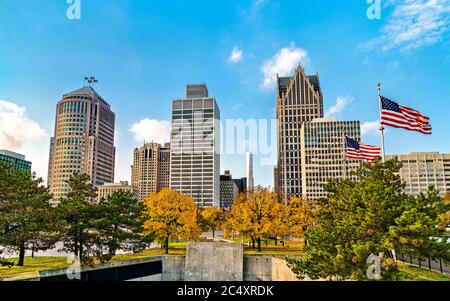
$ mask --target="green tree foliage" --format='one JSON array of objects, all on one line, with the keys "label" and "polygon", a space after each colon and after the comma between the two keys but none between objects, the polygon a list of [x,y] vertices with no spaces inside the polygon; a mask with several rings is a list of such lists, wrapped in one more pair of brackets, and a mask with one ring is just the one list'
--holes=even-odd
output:
[{"label": "green tree foliage", "polygon": [[100,240],[98,233],[98,229],[94,228],[100,216],[100,211],[94,201],[97,195],[96,190],[93,185],[89,176],[84,174],[74,174],[67,182],[71,189],[66,198],[62,198],[57,208],[60,225],[60,229],[61,239],[64,244],[63,250],[69,252],[73,252],[75,256],[78,256],[83,263],[87,263],[91,262],[94,255],[98,255],[99,250],[95,246]]},{"label": "green tree foliage", "polygon": [[135,253],[142,251],[146,247],[153,241],[153,236],[149,235],[144,237],[141,234],[143,230],[143,213],[144,205],[136,199],[131,192],[120,191],[114,193],[106,199],[102,199],[98,205],[99,218],[95,221],[94,228],[98,229],[100,238],[103,242],[99,243],[104,249],[102,253],[103,260],[108,260],[115,255],[118,250],[127,251],[131,251]]},{"label": "green tree foliage", "polygon": [[289,265],[301,278],[306,276],[316,279],[320,278],[337,280],[346,279],[367,280],[368,265],[367,260],[370,255],[381,255],[381,278],[386,279],[396,279],[398,268],[395,259],[395,252],[408,252],[417,257],[443,255],[443,244],[432,238],[442,236],[438,224],[438,216],[447,211],[448,207],[432,188],[428,194],[415,197],[406,196],[403,192],[404,186],[398,174],[401,164],[395,160],[384,163],[378,162],[372,165],[364,164],[355,174],[357,181],[345,180],[334,180],[325,187],[329,197],[318,201],[318,209],[316,213],[317,226],[306,233],[309,244],[305,247],[306,257],[303,259],[289,259]]},{"label": "green tree foliage", "polygon": [[67,181],[71,189],[66,198],[62,199],[57,209],[60,222],[60,235],[64,245],[63,249],[79,257],[83,264],[91,264],[96,260],[103,262],[110,260],[119,250],[138,252],[145,247],[147,242],[151,242],[151,237],[141,237],[141,233],[143,224],[142,215],[143,206],[129,192],[118,192],[105,199],[96,201],[97,193],[89,176],[84,174],[75,174]]},{"label": "green tree foliage", "polygon": [[43,181],[41,178],[37,178],[35,174],[25,170],[14,169],[11,165],[0,163],[0,246],[19,252],[18,266],[23,266],[25,254],[26,250],[36,250],[47,249],[55,243],[55,237],[53,216],[51,207],[49,201],[51,197],[47,188],[42,185]]}]

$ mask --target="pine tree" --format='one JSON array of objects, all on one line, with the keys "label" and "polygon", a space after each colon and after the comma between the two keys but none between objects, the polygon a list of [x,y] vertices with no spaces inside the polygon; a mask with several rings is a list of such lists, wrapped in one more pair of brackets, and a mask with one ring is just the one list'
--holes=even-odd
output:
[{"label": "pine tree", "polygon": [[55,243],[56,239],[54,230],[53,210],[49,203],[51,196],[47,188],[42,185],[43,181],[41,178],[37,178],[35,173],[31,173],[25,170],[14,169],[11,165],[0,163],[0,245],[19,252],[18,266],[23,266],[26,250],[34,249],[32,251],[47,249]]},{"label": "pine tree", "polygon": [[438,216],[447,211],[448,207],[432,188],[427,195],[415,197],[408,196],[403,193],[404,184],[398,175],[401,164],[395,160],[384,163],[378,162],[372,165],[364,164],[355,174],[358,181],[344,180],[335,180],[325,186],[328,196],[318,202],[317,219],[317,226],[306,233],[309,244],[305,247],[306,257],[303,259],[289,259],[289,263],[294,272],[301,277],[309,276],[314,279],[322,278],[367,280],[368,260],[369,255],[381,255],[381,278],[386,279],[397,279],[398,267],[395,258],[396,251],[402,252],[406,251],[411,252],[413,256],[420,258],[437,254],[442,245],[432,238],[441,236],[438,224]]}]

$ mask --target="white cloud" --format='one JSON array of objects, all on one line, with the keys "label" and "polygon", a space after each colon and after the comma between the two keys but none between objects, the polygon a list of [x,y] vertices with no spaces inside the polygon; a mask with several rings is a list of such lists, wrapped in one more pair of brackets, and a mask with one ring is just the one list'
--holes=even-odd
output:
[{"label": "white cloud", "polygon": [[372,49],[378,47],[385,51],[398,48],[404,50],[410,50],[434,44],[442,41],[444,37],[450,30],[450,0],[395,0],[390,3],[395,6],[387,24],[381,30],[380,36],[360,46],[363,49]]},{"label": "white cloud", "polygon": [[338,115],[344,111],[346,107],[354,101],[354,98],[350,96],[347,96],[343,97],[338,97],[336,101],[336,104],[329,109],[325,114],[325,116],[329,117]]},{"label": "white cloud", "polygon": [[361,126],[361,132],[363,136],[370,135],[376,135],[379,133],[380,127],[380,121],[376,120],[378,121],[366,122],[362,123]]},{"label": "white cloud", "polygon": [[237,63],[242,60],[243,56],[243,51],[237,47],[234,47],[229,57],[228,61],[231,63]]},{"label": "white cloud", "polygon": [[266,61],[261,68],[262,73],[263,71],[264,77],[263,81],[260,87],[266,90],[271,89],[274,87],[277,77],[277,73],[280,77],[292,75],[291,74],[299,63],[303,64],[307,64],[309,61],[308,53],[304,50],[295,46],[293,43],[290,47],[283,48],[276,54],[271,58]]},{"label": "white cloud", "polygon": [[134,133],[134,140],[138,142],[142,142],[144,141],[148,142],[163,143],[170,141],[170,135],[171,131],[170,122],[166,121],[161,121],[147,118],[133,124],[131,129],[128,131]]},{"label": "white cloud", "polygon": [[49,136],[46,131],[36,122],[30,119],[27,115],[26,108],[5,100],[0,100],[0,149],[5,149],[23,154],[25,155],[27,160],[32,162],[32,169],[36,172],[38,176],[46,180],[47,176],[49,149]]}]

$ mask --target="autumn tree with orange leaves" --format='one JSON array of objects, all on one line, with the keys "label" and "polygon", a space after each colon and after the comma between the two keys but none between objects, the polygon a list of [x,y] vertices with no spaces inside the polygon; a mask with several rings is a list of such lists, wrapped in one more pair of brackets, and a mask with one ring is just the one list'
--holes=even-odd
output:
[{"label": "autumn tree with orange leaves", "polygon": [[273,231],[272,221],[276,219],[278,210],[279,203],[276,200],[276,195],[266,189],[258,188],[257,190],[240,196],[233,205],[231,210],[228,215],[226,227],[229,231],[236,232],[245,237],[258,242],[258,251],[261,252],[261,241],[262,239],[270,236]]},{"label": "autumn tree with orange leaves", "polygon": [[164,189],[158,193],[152,193],[149,197],[144,200],[145,207],[144,216],[145,220],[144,225],[144,236],[154,233],[158,240],[164,244],[166,256],[169,252],[169,241],[181,239],[188,240],[197,240],[202,232],[197,224],[197,213],[195,203],[192,197],[185,195],[169,189]]}]

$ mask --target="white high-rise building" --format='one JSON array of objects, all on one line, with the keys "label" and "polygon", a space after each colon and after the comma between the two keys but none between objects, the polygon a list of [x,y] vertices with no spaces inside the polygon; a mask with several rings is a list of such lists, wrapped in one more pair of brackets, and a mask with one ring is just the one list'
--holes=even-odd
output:
[{"label": "white high-rise building", "polygon": [[361,164],[361,161],[346,158],[346,152],[345,135],[361,142],[360,121],[338,121],[334,118],[319,118],[312,121],[303,123],[300,132],[300,143],[301,155],[298,162],[296,158],[293,164],[297,163],[299,167],[298,171],[301,175],[301,184],[298,178],[290,178],[291,186],[301,185],[302,197],[308,200],[314,200],[328,196],[324,189],[324,185],[332,179],[348,179],[357,180],[352,174]]},{"label": "white high-rise building", "polygon": [[251,152],[247,152],[246,157],[246,166],[247,184],[247,191],[249,191],[249,192],[254,190],[254,186],[253,167],[253,155]]},{"label": "white high-rise building", "polygon": [[182,193],[192,196],[199,207],[220,207],[220,111],[217,105],[215,98],[209,97],[207,87],[204,83],[200,85],[188,85],[186,98],[182,99],[173,100],[170,164],[170,188]]},{"label": "white high-rise building", "polygon": [[430,186],[434,186],[439,192],[441,196],[444,196],[446,192],[450,192],[450,154],[444,154],[437,152],[421,152],[419,153],[415,153],[400,155],[394,155],[386,156],[386,160],[397,158],[403,165],[399,172],[400,176],[405,183],[405,193],[412,195],[416,195],[427,192]]}]

